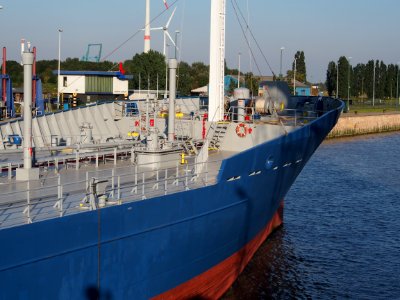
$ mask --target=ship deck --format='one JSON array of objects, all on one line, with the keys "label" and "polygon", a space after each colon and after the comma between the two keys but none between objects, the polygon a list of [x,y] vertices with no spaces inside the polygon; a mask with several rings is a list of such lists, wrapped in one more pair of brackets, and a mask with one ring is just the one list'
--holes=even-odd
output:
[{"label": "ship deck", "polygon": [[[155,197],[208,186],[216,183],[222,160],[235,154],[234,152],[222,151],[210,151],[207,163],[196,163],[195,156],[186,156],[187,163],[181,164],[180,157],[166,167],[155,170],[147,165],[138,165],[131,162],[130,153],[127,149],[119,149],[117,152],[113,150],[86,154],[76,160],[76,154],[69,154],[59,155],[45,161],[47,156],[41,156],[40,179],[37,181],[23,182],[15,180],[15,167],[23,164],[20,153],[9,154],[7,162],[3,162],[3,167],[12,164],[11,168],[4,168],[0,178],[0,229],[27,224],[44,220],[80,213],[101,207],[106,207],[134,201],[140,201]],[[90,198],[93,194],[92,183],[95,183],[97,198]]]}]

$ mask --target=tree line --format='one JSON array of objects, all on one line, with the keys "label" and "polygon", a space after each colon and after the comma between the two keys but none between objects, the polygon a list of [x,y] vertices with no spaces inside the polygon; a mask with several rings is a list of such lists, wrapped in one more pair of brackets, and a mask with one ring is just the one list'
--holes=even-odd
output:
[{"label": "tree line", "polygon": [[348,58],[341,56],[337,63],[333,61],[329,62],[327,69],[326,84],[327,91],[330,96],[337,96],[346,99],[347,97],[363,99],[370,98],[387,99],[392,99],[397,96],[398,86],[399,65],[392,64],[386,65],[382,60],[369,60],[366,64],[360,63],[353,67]]},{"label": "tree line", "polygon": [[[151,50],[147,53],[136,54],[130,59],[123,62],[123,67],[127,74],[133,75],[133,79],[129,81],[129,88],[146,90],[148,89],[157,90],[165,90],[166,85],[167,67],[165,56],[159,52]],[[181,95],[190,95],[192,89],[207,85],[209,81],[209,66],[201,62],[195,62],[191,64],[181,61],[178,65],[178,71],[177,86],[178,90]],[[57,75],[55,71],[58,69],[58,60],[40,60],[36,62],[36,72],[38,76],[42,81],[44,93],[56,95],[57,89]],[[95,62],[89,62],[81,61],[77,58],[68,58],[64,61],[61,61],[60,65],[61,70],[88,71],[119,71],[118,63],[109,61]],[[14,87],[23,87],[23,67],[20,63],[11,60],[7,62],[7,73],[11,77]],[[258,91],[259,77],[255,76],[250,73],[241,73],[241,76],[244,80],[243,85],[251,89],[255,95]],[[237,75],[238,69],[230,69],[225,65],[225,74]]]}]

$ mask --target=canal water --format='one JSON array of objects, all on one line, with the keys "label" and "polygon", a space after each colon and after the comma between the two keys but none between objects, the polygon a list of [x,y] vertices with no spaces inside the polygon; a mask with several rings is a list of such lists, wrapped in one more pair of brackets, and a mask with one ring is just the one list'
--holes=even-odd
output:
[{"label": "canal water", "polygon": [[272,235],[270,239],[264,243],[248,266],[233,286],[224,297],[224,299],[357,299],[400,299],[400,133],[357,137],[349,139],[338,139],[325,141],[316,152],[298,178],[285,199],[284,225]]}]

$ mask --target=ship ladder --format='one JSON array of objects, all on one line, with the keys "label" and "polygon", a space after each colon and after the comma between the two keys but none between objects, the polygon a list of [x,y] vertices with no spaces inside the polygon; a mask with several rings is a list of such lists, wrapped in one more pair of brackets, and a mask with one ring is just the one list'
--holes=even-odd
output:
[{"label": "ship ladder", "polygon": [[217,127],[215,128],[214,133],[210,142],[210,146],[209,149],[212,150],[218,150],[221,145],[221,143],[224,138],[226,134],[229,123],[230,122],[224,122],[222,121],[217,123]]}]

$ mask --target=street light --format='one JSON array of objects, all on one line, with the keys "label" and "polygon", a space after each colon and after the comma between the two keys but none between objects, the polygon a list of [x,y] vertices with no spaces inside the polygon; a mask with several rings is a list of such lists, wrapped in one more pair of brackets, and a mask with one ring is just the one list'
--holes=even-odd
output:
[{"label": "street light", "polygon": [[399,76],[400,60],[397,64],[397,88],[396,97],[398,100],[398,105],[400,106],[399,88]]},{"label": "street light", "polygon": [[60,74],[60,70],[61,52],[61,34],[63,31],[62,29],[58,29],[58,70],[57,87],[57,107],[60,108]]},{"label": "street light", "polygon": [[294,61],[294,72],[293,87],[293,93],[295,97],[296,95],[296,79],[297,63],[297,59],[295,56]]},{"label": "street light", "polygon": [[376,72],[375,68],[376,70],[375,59],[373,62],[374,66],[373,67],[373,103],[372,101],[374,107],[375,101],[375,72],[376,74],[375,70]]},{"label": "street light", "polygon": [[177,30],[175,32],[175,42],[174,40],[175,44],[175,59],[178,59],[177,55],[178,45],[178,35],[180,32],[181,31]]},{"label": "street light", "polygon": [[353,57],[348,57],[348,107],[347,107],[349,112],[350,110],[350,77],[351,65],[350,61],[352,58]]},{"label": "street light", "polygon": [[241,60],[241,52],[239,52],[238,55],[238,79],[237,88],[241,87],[240,86],[240,76]]},{"label": "street light", "polygon": [[282,77],[282,59],[283,51],[285,48],[283,46],[279,49],[281,50],[280,55],[280,75],[279,75],[281,79]]}]

